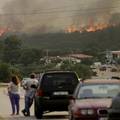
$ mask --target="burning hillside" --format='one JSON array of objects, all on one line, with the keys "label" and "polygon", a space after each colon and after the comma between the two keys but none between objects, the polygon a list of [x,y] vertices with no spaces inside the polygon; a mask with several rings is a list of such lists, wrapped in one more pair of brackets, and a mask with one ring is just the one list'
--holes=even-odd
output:
[{"label": "burning hillside", "polygon": [[71,25],[65,29],[66,34],[67,33],[78,32],[82,33],[83,32],[95,32],[96,31],[105,29],[111,27],[118,25],[117,24],[103,23],[92,23],[86,26],[79,26]]},{"label": "burning hillside", "polygon": [[0,36],[1,36],[5,33],[9,31],[9,28],[0,28]]},{"label": "burning hillside", "polygon": [[[80,32],[86,31],[89,32],[93,32],[95,31],[104,29],[110,26],[114,26],[114,22],[115,23],[120,21],[120,6],[119,1],[113,0],[76,0],[78,1],[72,0],[61,0],[56,2],[56,0],[34,0],[36,1],[30,0],[9,0],[3,7],[1,11],[1,26],[10,28],[11,29],[18,32],[44,33],[64,31],[69,33],[77,31]],[[66,29],[66,26],[70,26],[68,27]],[[116,15],[114,14],[119,13]]]}]

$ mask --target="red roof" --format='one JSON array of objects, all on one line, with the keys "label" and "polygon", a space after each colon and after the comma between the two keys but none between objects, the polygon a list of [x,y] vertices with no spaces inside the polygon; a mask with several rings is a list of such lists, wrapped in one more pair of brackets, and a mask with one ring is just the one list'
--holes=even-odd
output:
[{"label": "red roof", "polygon": [[94,57],[89,55],[83,54],[71,54],[68,56],[80,59],[90,58]]},{"label": "red roof", "polygon": [[119,55],[120,53],[120,51],[112,51],[112,54],[116,54]]}]

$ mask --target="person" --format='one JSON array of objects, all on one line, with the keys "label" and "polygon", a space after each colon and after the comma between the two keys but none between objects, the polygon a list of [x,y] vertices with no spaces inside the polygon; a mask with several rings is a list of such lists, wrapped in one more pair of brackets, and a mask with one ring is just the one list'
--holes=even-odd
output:
[{"label": "person", "polygon": [[14,75],[14,76],[11,77],[11,80],[8,86],[8,92],[9,98],[11,103],[12,111],[11,115],[16,115],[14,114],[19,115],[19,111],[20,107],[19,103],[20,99],[20,81],[18,77]]},{"label": "person", "polygon": [[22,85],[22,86],[25,91],[25,107],[22,111],[23,115],[26,116],[30,116],[30,109],[33,103],[34,96],[36,91],[36,89],[38,85],[38,79],[37,81],[36,76],[33,72],[31,75],[30,73],[30,78],[24,81]]}]

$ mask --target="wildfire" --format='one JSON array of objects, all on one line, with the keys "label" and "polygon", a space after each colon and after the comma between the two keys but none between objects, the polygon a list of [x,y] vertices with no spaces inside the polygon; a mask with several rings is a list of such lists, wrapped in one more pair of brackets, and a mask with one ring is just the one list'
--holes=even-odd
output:
[{"label": "wildfire", "polygon": [[9,28],[0,28],[0,36],[1,36],[8,31],[9,31]]},{"label": "wildfire", "polygon": [[73,25],[69,26],[71,27],[68,27],[65,31],[69,33],[75,32],[79,30]]},{"label": "wildfire", "polygon": [[96,31],[105,29],[111,26],[115,26],[115,24],[111,25],[112,24],[102,23],[92,24],[94,23],[91,24],[83,27],[79,26],[81,27],[77,27],[74,25],[69,26],[65,31],[67,33],[78,32],[82,33],[83,32],[95,32]]}]

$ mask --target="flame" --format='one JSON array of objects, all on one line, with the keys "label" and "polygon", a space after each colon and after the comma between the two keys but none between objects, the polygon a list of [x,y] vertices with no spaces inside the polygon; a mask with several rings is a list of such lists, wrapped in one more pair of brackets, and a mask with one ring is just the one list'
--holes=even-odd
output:
[{"label": "flame", "polygon": [[67,33],[70,33],[78,31],[78,29],[73,25],[72,25],[65,30]]},{"label": "flame", "polygon": [[0,36],[1,36],[8,31],[9,31],[9,28],[0,28]]},{"label": "flame", "polygon": [[100,24],[92,25],[88,26],[86,29],[87,32],[95,32],[96,31],[105,29],[111,26],[111,25],[104,23],[98,23]]},{"label": "flame", "polygon": [[67,33],[78,32],[82,33],[83,32],[95,32],[96,31],[105,29],[112,26],[116,26],[116,24],[100,23],[97,23],[95,24],[91,22],[89,25],[82,27],[80,26],[79,28],[77,25],[77,27],[74,25],[72,25],[66,28],[65,31]]}]

